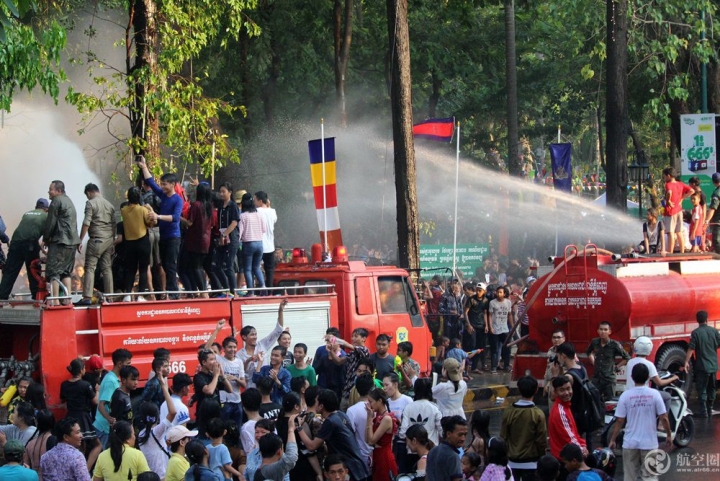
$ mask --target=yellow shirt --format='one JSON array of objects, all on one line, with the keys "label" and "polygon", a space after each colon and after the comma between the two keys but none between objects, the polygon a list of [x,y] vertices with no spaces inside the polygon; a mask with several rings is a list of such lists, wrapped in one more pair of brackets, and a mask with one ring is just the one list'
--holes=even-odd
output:
[{"label": "yellow shirt", "polygon": [[190,469],[190,465],[184,456],[174,452],[169,460],[166,472],[165,481],[184,481],[186,472]]},{"label": "yellow shirt", "polygon": [[120,469],[116,472],[114,470],[114,464],[110,454],[110,449],[107,449],[100,454],[96,463],[93,476],[106,481],[122,481],[137,480],[137,475],[144,472],[151,471],[144,455],[140,450],[133,448],[126,444],[124,448]]},{"label": "yellow shirt", "polygon": [[146,207],[136,204],[129,204],[122,208],[121,211],[123,222],[124,240],[132,241],[137,240],[143,237],[147,234],[147,226],[151,224],[149,211]]}]

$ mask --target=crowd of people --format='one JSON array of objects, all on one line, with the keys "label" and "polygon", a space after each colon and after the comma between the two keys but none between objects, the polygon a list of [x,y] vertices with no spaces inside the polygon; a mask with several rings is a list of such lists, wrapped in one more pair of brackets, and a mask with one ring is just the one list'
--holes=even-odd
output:
[{"label": "crowd of people", "polygon": [[43,250],[46,254],[44,278],[51,286],[51,303],[68,303],[73,284],[77,253],[83,254],[82,297],[75,305],[90,305],[97,301],[96,290],[104,295],[106,300],[142,301],[150,300],[146,293],[158,291],[158,298],[178,299],[182,291],[192,297],[208,297],[210,292],[220,296],[234,296],[239,287],[259,288],[258,294],[268,293],[263,288],[272,284],[277,255],[274,243],[274,230],[277,214],[265,192],[248,193],[243,190],[235,191],[230,183],[224,183],[214,193],[208,183],[193,181],[196,197],[191,203],[175,173],[166,173],[156,182],[140,156],[136,163],[142,175],[142,187],[132,186],[126,192],[126,200],[116,209],[112,202],[103,197],[98,186],[91,183],[85,186],[84,193],[87,199],[82,217],[82,226],[78,234],[76,207],[66,193],[64,182],[57,180],[51,182],[48,192],[50,200],[38,199],[33,210],[26,212],[10,239],[3,228],[0,243],[10,243],[0,287],[0,301],[8,299],[22,267],[26,266],[32,299],[37,296],[39,268],[33,276],[33,267]]}]

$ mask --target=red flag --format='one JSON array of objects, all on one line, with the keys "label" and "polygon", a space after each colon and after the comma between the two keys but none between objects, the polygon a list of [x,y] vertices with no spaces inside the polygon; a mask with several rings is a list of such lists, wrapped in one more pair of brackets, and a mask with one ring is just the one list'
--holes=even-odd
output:
[{"label": "red flag", "polygon": [[428,119],[413,126],[413,135],[416,137],[425,138],[438,141],[451,142],[454,130],[454,116],[453,118],[433,119]]}]

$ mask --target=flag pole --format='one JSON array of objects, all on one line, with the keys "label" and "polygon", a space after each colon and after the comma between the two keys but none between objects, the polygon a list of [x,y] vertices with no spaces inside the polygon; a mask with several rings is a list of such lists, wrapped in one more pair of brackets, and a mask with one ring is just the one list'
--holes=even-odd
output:
[{"label": "flag pole", "polygon": [[561,143],[561,125],[558,125],[558,132],[557,139],[557,143]]},{"label": "flag pole", "polygon": [[321,118],[321,141],[322,163],[322,170],[323,192],[323,212],[324,250],[327,254],[328,250],[328,241],[327,237],[328,233],[327,226],[327,212],[326,189],[326,173],[324,137],[324,120],[325,119]]},{"label": "flag pole", "polygon": [[458,206],[459,182],[459,165],[460,143],[460,124],[461,123],[457,122],[457,137],[456,160],[456,171],[455,194],[454,226],[453,247],[453,266],[452,268],[453,276],[456,276],[456,260],[457,238],[457,228]]}]

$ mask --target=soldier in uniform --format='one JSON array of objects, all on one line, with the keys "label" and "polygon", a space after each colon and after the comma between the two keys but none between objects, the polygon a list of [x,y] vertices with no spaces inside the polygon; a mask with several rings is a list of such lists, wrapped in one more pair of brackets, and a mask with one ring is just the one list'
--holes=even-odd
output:
[{"label": "soldier in uniform", "polygon": [[[604,400],[606,401],[614,397],[616,378],[616,369],[626,364],[630,359],[629,354],[625,351],[620,343],[614,340],[610,339],[611,331],[611,324],[607,321],[601,321],[597,331],[600,338],[594,338],[590,343],[586,352],[590,363],[594,366],[594,371],[592,381],[600,392]],[[614,363],[617,356],[622,358],[618,364]]]},{"label": "soldier in uniform", "polygon": [[36,201],[35,209],[25,213],[13,234],[10,244],[7,261],[0,284],[0,300],[7,300],[11,294],[13,286],[19,274],[23,264],[25,265],[31,294],[35,300],[38,287],[37,281],[30,273],[30,264],[39,257],[39,242],[46,220],[49,203],[47,199],[41,198]]}]

